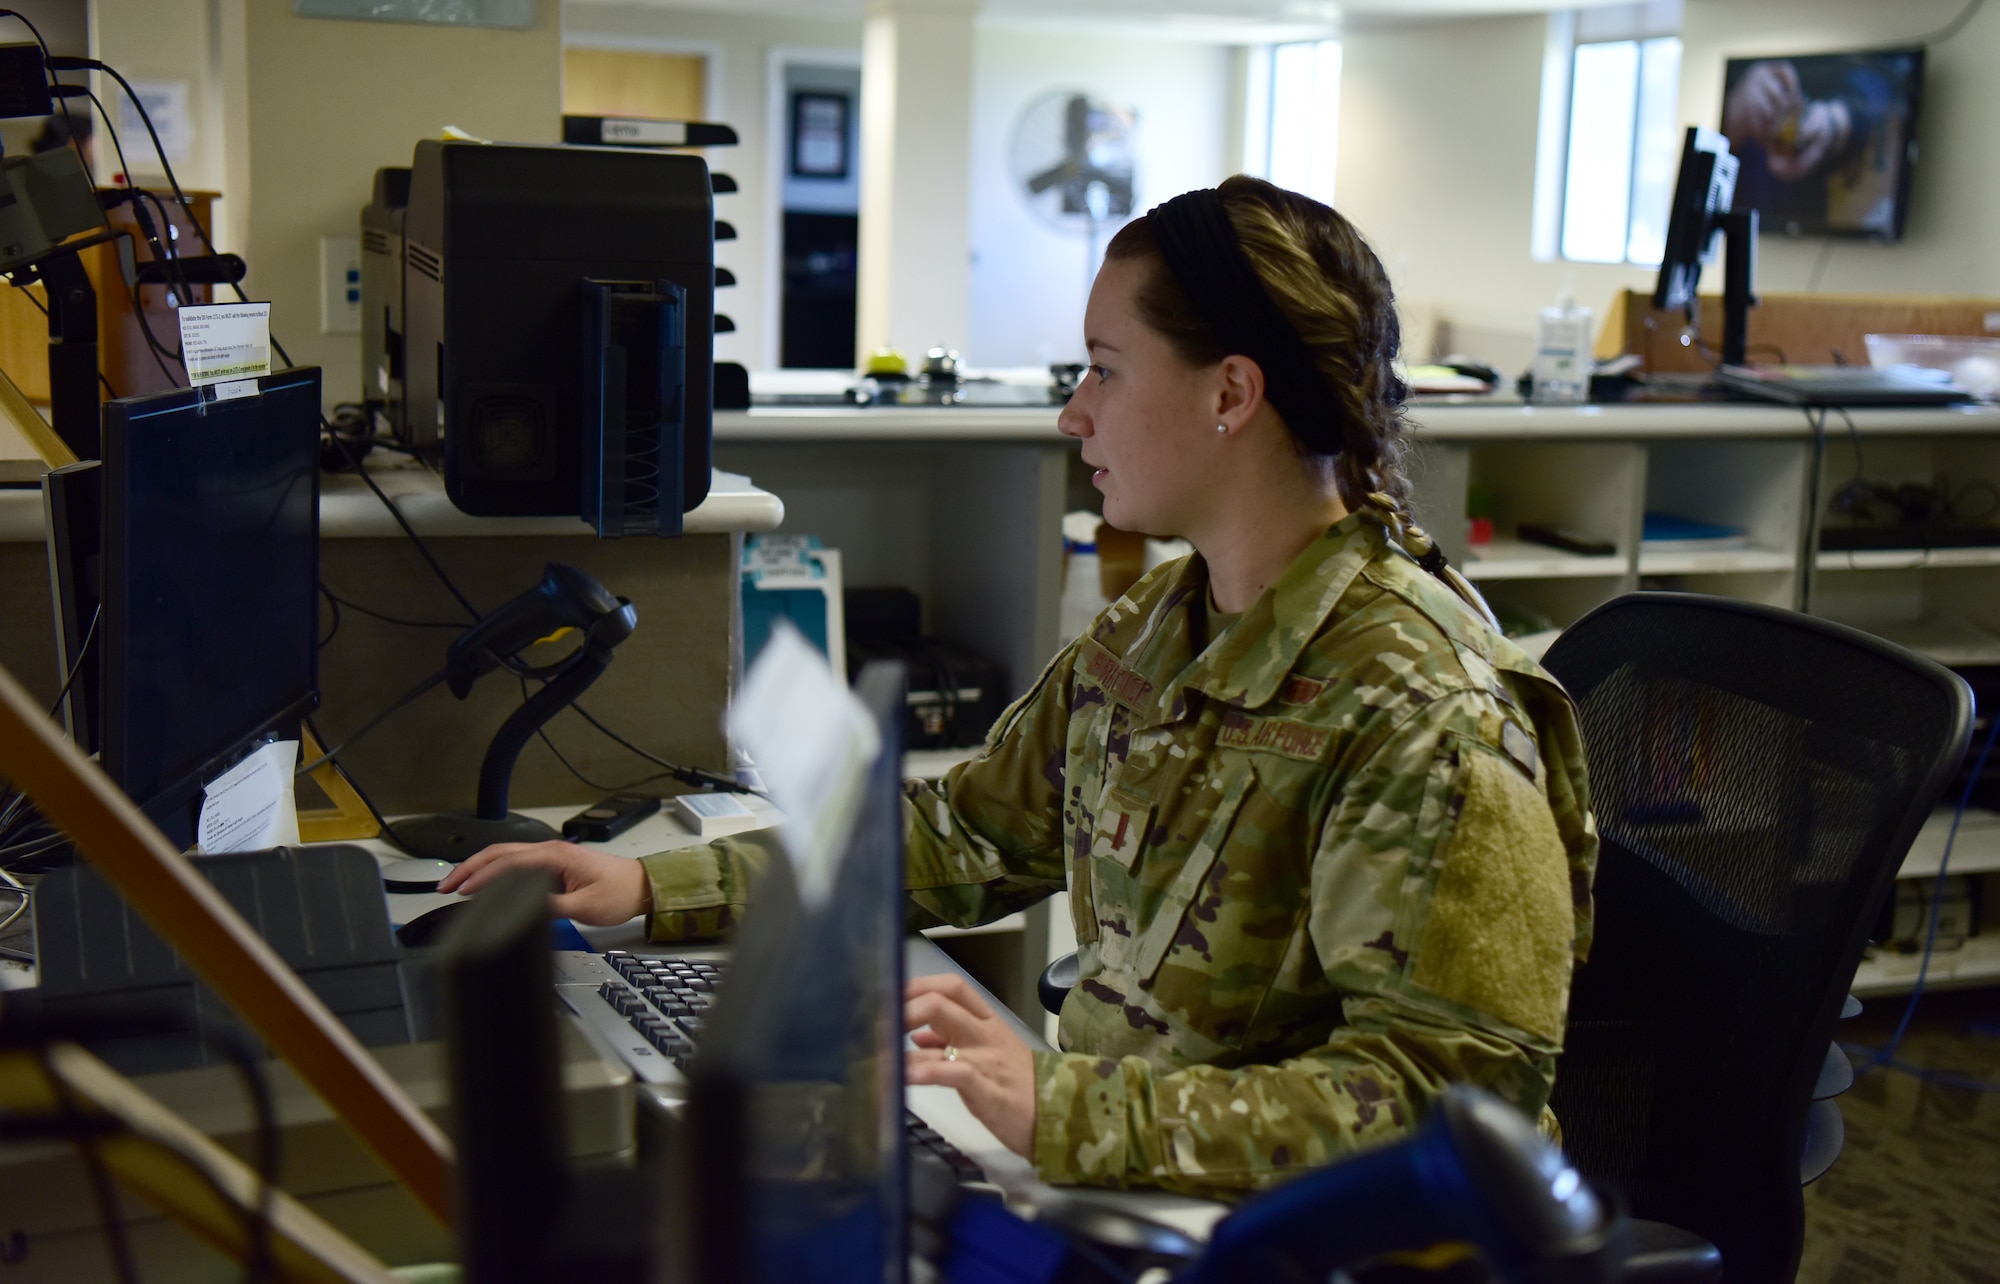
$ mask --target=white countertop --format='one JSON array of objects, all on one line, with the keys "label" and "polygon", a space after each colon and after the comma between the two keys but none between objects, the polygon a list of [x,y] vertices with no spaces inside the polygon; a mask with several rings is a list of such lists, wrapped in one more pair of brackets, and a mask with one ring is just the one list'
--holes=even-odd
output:
[{"label": "white countertop", "polygon": [[[427,468],[407,464],[400,467],[371,467],[370,474],[420,534],[441,537],[515,535],[593,536],[594,529],[577,517],[477,517],[459,511],[445,494],[441,477]],[[776,529],[783,519],[785,506],[777,496],[757,488],[746,476],[715,470],[707,499],[684,517],[685,533],[763,532]],[[393,537],[402,534],[398,525],[361,479],[348,473],[322,476],[321,533],[323,538]]]},{"label": "white countertop", "polygon": [[[594,530],[580,519],[557,517],[478,518],[457,510],[446,496],[439,475],[418,466],[371,467],[371,474],[420,535],[439,537],[525,535],[594,537]],[[776,529],[784,518],[784,505],[779,497],[756,487],[746,476],[716,470],[707,499],[685,517],[685,533],[765,532]],[[320,509],[322,538],[398,537],[403,533],[390,514],[358,477],[346,474],[322,476]],[[44,536],[43,502],[39,490],[0,489],[0,542],[42,542]]]},{"label": "white countertop", "polygon": [[[1408,408],[1415,438],[1435,440],[1524,439],[1625,439],[1667,437],[1795,438],[1809,436],[1812,430],[1804,410],[1780,405],[1733,402],[1689,403],[1629,403],[1575,406],[1528,405],[1517,400],[1467,396],[1416,399]],[[714,437],[722,444],[899,441],[944,442],[1062,442],[1055,426],[1058,407],[893,407],[771,406],[715,414]],[[1854,409],[1847,411],[1859,431],[1871,435],[1980,434],[2000,432],[2000,406],[1976,405],[1945,408]],[[1826,432],[1845,432],[1847,422],[1841,411],[1828,411]]]}]

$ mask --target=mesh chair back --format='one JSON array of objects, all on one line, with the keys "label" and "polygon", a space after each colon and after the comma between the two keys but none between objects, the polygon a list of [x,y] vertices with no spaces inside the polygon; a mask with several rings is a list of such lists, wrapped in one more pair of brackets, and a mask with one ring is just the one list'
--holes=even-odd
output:
[{"label": "mesh chair back", "polygon": [[1594,952],[1577,974],[1553,1103],[1572,1158],[1588,1176],[1624,1189],[1635,1214],[1695,1231],[1721,1249],[1728,1281],[1792,1281],[1804,1232],[1798,1164],[1811,1090],[1875,915],[1916,832],[1967,747],[1972,697],[1963,680],[1935,663],[1864,633],[1789,611],[1688,594],[1639,593],[1610,602],[1568,628],[1543,661],[1579,704],[1600,848]]}]

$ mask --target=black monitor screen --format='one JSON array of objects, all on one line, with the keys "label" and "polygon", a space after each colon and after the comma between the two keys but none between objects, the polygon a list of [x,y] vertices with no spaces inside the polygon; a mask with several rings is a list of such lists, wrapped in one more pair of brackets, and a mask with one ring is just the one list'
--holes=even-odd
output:
[{"label": "black monitor screen", "polygon": [[1758,210],[1764,230],[1800,235],[1849,235],[1893,240],[1902,236],[1923,74],[1924,50],[1913,48],[1791,57],[1729,59],[1725,68],[1722,131],[1742,163],[1733,208]]},{"label": "black monitor screen", "polygon": [[1740,163],[1731,155],[1728,141],[1714,131],[1690,126],[1686,132],[1652,306],[1661,309],[1692,309],[1703,266],[1713,262],[1719,228],[1715,216],[1729,210]]},{"label": "black monitor screen", "polygon": [[191,844],[199,789],[268,729],[295,735],[299,718],[316,704],[319,370],[307,367],[263,378],[258,394],[219,401],[186,389],[108,403],[104,411],[103,763],[108,773],[176,843]]}]

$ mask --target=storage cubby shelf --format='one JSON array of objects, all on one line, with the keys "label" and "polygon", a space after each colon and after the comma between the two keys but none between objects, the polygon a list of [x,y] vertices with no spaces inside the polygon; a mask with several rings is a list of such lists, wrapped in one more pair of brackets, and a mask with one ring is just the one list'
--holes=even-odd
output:
[{"label": "storage cubby shelf", "polygon": [[1960,548],[1820,551],[1816,558],[1817,569],[1824,571],[1903,571],[1933,568],[1990,567],[2000,566],[2000,547],[1966,547]]},{"label": "storage cubby shelf", "polygon": [[[1926,990],[1962,988],[2000,981],[2000,935],[1970,936],[1957,949],[1934,951],[1925,981]],[[1908,992],[1914,986],[1923,957],[1918,953],[1906,954],[1879,952],[1861,962],[1850,990],[1857,997],[1881,996]]]},{"label": "storage cubby shelf", "polygon": [[1616,577],[1627,573],[1627,559],[1623,554],[1601,555],[1581,555],[1517,539],[1495,538],[1491,543],[1475,547],[1463,568],[1468,578],[1475,580],[1506,580],[1603,576]]},{"label": "storage cubby shelf", "polygon": [[1639,573],[1646,575],[1692,574],[1719,574],[1789,572],[1796,566],[1796,555],[1788,551],[1755,547],[1746,549],[1712,552],[1640,552]]}]

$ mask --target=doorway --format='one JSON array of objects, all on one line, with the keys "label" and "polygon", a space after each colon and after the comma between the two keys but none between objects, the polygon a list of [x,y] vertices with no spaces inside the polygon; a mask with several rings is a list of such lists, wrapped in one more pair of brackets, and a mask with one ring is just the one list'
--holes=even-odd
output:
[{"label": "doorway", "polygon": [[568,47],[563,50],[562,110],[565,115],[618,116],[668,120],[701,120],[706,118],[707,58],[703,54]]},{"label": "doorway", "polygon": [[856,364],[857,261],[860,190],[860,68],[858,63],[824,61],[802,55],[794,59],[774,59],[774,167],[779,177],[781,247],[779,365],[788,368],[853,369]]}]

